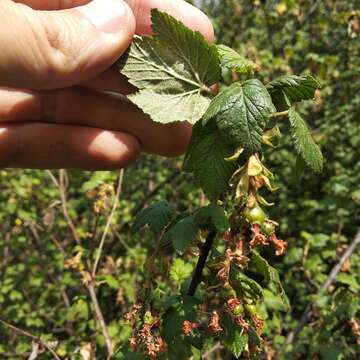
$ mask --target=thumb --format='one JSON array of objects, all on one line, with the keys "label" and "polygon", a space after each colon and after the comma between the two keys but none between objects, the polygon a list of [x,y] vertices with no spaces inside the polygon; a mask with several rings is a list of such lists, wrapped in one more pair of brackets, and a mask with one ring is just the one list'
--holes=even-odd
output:
[{"label": "thumb", "polygon": [[19,4],[9,0],[0,0],[0,86],[45,89],[66,87],[86,81],[102,72],[112,65],[128,47],[133,37],[135,29],[135,17],[124,0],[94,0],[85,5],[66,10],[52,11],[36,11],[25,5]]}]

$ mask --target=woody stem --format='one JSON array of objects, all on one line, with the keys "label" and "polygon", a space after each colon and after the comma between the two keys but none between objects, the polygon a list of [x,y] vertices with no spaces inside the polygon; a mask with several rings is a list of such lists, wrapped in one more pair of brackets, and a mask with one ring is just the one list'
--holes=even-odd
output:
[{"label": "woody stem", "polygon": [[205,264],[217,234],[215,231],[211,231],[208,235],[204,244],[201,250],[201,253],[198,260],[192,279],[191,283],[189,287],[188,294],[190,296],[194,296],[195,293],[198,286],[202,280],[202,275]]}]

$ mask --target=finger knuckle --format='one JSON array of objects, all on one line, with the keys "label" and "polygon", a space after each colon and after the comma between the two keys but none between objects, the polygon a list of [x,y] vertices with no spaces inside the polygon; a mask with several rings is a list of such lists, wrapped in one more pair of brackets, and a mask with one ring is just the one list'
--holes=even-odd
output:
[{"label": "finger knuckle", "polygon": [[72,21],[65,18],[63,18],[61,22],[49,12],[41,16],[41,24],[42,36],[36,37],[39,39],[38,44],[40,48],[41,61],[45,70],[45,74],[48,86],[51,87],[55,81],[58,85],[58,80],[62,78],[66,79],[67,75],[71,73],[79,64],[79,54],[81,50],[75,40],[79,38],[75,32],[74,26],[67,22]]},{"label": "finger knuckle", "polygon": [[41,104],[41,118],[48,122],[57,122],[64,118],[66,113],[71,105],[72,101],[76,95],[76,89],[71,87],[71,88],[62,89],[47,91],[42,93]]}]

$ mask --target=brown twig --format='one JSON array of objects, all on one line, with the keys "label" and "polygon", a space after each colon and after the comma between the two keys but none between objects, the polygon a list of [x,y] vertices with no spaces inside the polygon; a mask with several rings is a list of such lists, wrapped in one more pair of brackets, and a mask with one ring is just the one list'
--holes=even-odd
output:
[{"label": "brown twig", "polygon": [[200,357],[204,360],[205,360],[211,355],[215,352],[221,349],[223,349],[223,346],[219,342],[217,343],[203,355]]},{"label": "brown twig", "polygon": [[96,293],[93,280],[87,286],[93,306],[95,315],[100,324],[105,340],[108,353],[108,359],[111,359],[114,350],[113,348],[113,344],[112,339],[108,331],[107,325],[106,323],[99,304]]},{"label": "brown twig", "polygon": [[66,171],[64,170],[60,170],[59,173],[59,179],[58,181],[52,172],[48,170],[47,173],[54,184],[58,189],[59,190],[62,208],[62,211],[65,218],[67,224],[71,232],[73,237],[78,245],[81,243],[79,235],[77,233],[76,228],[73,222],[68,213],[67,200],[66,187],[67,189],[66,182]]},{"label": "brown twig", "polygon": [[[323,284],[318,292],[325,291],[332,285],[345,262],[349,259],[360,243],[360,228],[357,234],[347,249],[341,257],[337,263],[332,269],[326,280]],[[287,335],[286,344],[290,344],[295,340],[303,328],[311,318],[313,314],[314,310],[314,305],[311,303],[307,305],[307,306],[300,319],[296,328]]]},{"label": "brown twig", "polygon": [[202,275],[205,264],[213,243],[215,239],[217,234],[215,231],[211,231],[208,235],[204,244],[201,250],[201,253],[198,260],[189,288],[188,293],[189,296],[193,296],[195,294],[196,290],[202,279]]},{"label": "brown twig", "polygon": [[[100,324],[103,336],[104,336],[108,353],[108,359],[112,358],[113,350],[113,343],[111,338],[102,312],[97,297],[94,283],[94,279],[96,274],[98,265],[101,257],[102,249],[110,227],[114,213],[117,207],[119,198],[121,191],[124,171],[121,170],[119,178],[118,185],[112,209],[107,223],[101,239],[96,258],[92,272],[91,281],[86,286],[89,293],[95,315]],[[80,244],[80,238],[77,233],[75,226],[68,213],[66,191],[66,183],[65,178],[66,174],[64,170],[60,170],[59,182],[56,179],[50,171],[48,173],[50,177],[59,190],[62,206],[63,214],[70,230],[76,243]]]},{"label": "brown twig", "polygon": [[60,170],[59,177],[59,188],[62,206],[62,211],[67,223],[70,230],[71,231],[76,242],[80,245],[81,242],[75,226],[73,222],[68,213],[67,200],[66,187],[67,189],[66,180],[66,171],[64,170]]},{"label": "brown twig", "polygon": [[109,216],[103,233],[100,242],[97,252],[92,272],[92,277],[95,277],[100,259],[101,259],[102,252],[106,238],[109,232],[115,212],[118,206],[119,200],[119,198],[121,194],[124,175],[124,171],[123,168],[120,172],[116,191],[114,198],[113,205]]},{"label": "brown twig", "polygon": [[17,327],[2,319],[0,319],[0,323],[6,327],[10,329],[19,334],[29,338],[39,343],[51,353],[56,360],[60,360],[59,356],[58,356],[48,343],[40,337],[34,335],[27,331],[21,329]]},{"label": "brown twig", "polygon": [[[96,257],[92,270],[90,283],[87,286],[90,296],[91,301],[93,305],[95,315],[100,324],[105,340],[108,353],[108,359],[111,359],[114,350],[113,346],[113,342],[108,330],[102,311],[97,298],[94,282],[96,275],[98,267],[102,254],[103,247],[111,226],[112,221],[119,202],[119,198],[121,194],[124,175],[124,171],[123,168],[120,172],[115,195],[111,211],[109,216],[97,250]],[[97,223],[96,226],[97,229]]]}]

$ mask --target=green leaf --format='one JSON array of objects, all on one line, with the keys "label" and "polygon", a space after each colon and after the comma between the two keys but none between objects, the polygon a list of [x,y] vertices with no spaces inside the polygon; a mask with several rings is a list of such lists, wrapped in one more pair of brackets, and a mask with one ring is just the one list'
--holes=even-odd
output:
[{"label": "green leaf", "polygon": [[124,352],[123,352],[119,350],[114,356],[114,360],[139,360],[142,358],[138,354],[131,351],[124,350]]},{"label": "green leaf", "polygon": [[346,316],[349,319],[355,316],[355,315],[359,309],[360,305],[358,298],[354,293],[342,287],[337,290],[334,296],[335,314],[338,318]]},{"label": "green leaf", "polygon": [[237,52],[229,47],[225,45],[217,45],[217,48],[221,62],[221,66],[227,68],[236,72],[240,74],[247,74],[252,73],[258,70],[258,65],[242,56]]},{"label": "green leaf", "polygon": [[191,264],[187,263],[180,259],[175,259],[171,267],[170,272],[170,276],[173,281],[177,284],[179,284],[186,279],[191,276],[193,268]]},{"label": "green leaf", "polygon": [[188,121],[194,124],[203,116],[210,102],[210,86],[218,82],[221,76],[220,62],[216,47],[208,44],[204,37],[198,32],[194,32],[172,17],[165,13],[153,9],[152,17],[154,36],[135,37],[130,49],[118,62],[121,73],[128,77],[130,83],[140,89],[138,93],[128,96],[130,100],[138,106],[156,122],[167,123],[178,121]]},{"label": "green leaf", "polygon": [[248,334],[239,329],[240,328],[236,325],[228,314],[223,314],[221,320],[221,324],[224,330],[221,334],[221,342],[237,359],[245,349],[249,339]]},{"label": "green leaf", "polygon": [[355,292],[359,291],[360,289],[360,285],[357,280],[356,277],[350,274],[342,273],[341,273],[337,275],[336,280],[338,282],[349,286],[349,289]]},{"label": "green leaf", "polygon": [[280,296],[284,307],[287,309],[290,307],[289,300],[285,292],[281,283],[279,275],[277,270],[268,263],[267,260],[262,257],[257,251],[253,250],[251,258],[251,263],[257,270],[265,279],[269,285],[270,288],[273,287],[275,288],[275,294]]},{"label": "green leaf", "polygon": [[232,287],[240,297],[244,297],[248,299],[257,300],[263,298],[263,290],[261,286],[257,282],[246,275],[235,266],[231,266],[230,273],[229,282]]},{"label": "green leaf", "polygon": [[236,168],[236,163],[224,160],[234,153],[234,147],[226,143],[219,135],[216,128],[210,124],[204,127],[199,123],[194,127],[191,141],[186,154],[184,165],[186,171],[193,173],[196,181],[202,188],[206,194],[212,198],[216,198],[224,192],[228,187],[230,179]]},{"label": "green leaf", "polygon": [[83,319],[81,320],[88,320],[90,315],[90,311],[88,303],[83,299],[82,298],[78,298],[74,300],[77,301],[70,307],[67,315],[69,320],[71,321]]},{"label": "green leaf", "polygon": [[289,111],[290,128],[292,137],[294,141],[297,152],[302,158],[306,164],[308,166],[314,171],[318,173],[322,171],[323,167],[323,157],[320,149],[313,139],[306,123],[302,118],[296,111],[295,109],[291,108]]},{"label": "green leaf", "polygon": [[232,341],[226,340],[224,342],[225,347],[234,355],[235,358],[239,358],[245,349],[248,343],[249,338],[247,334],[246,333],[242,333],[238,330],[237,330],[234,335],[233,339],[230,340]]},{"label": "green leaf", "polygon": [[183,320],[182,316],[180,315],[176,308],[171,308],[166,311],[166,312],[163,317],[163,325],[162,330],[164,334],[165,340],[169,343],[173,342],[181,333],[179,333],[179,329],[180,330],[182,326]]},{"label": "green leaf", "polygon": [[306,163],[305,162],[301,156],[297,155],[296,159],[295,166],[293,173],[294,179],[298,180],[301,179],[304,174],[305,170],[307,167]]},{"label": "green leaf", "polygon": [[260,150],[261,146],[261,139],[269,114],[275,111],[274,105],[272,103],[271,98],[264,85],[257,78],[240,83],[235,83],[218,94],[211,103],[203,119],[203,124],[207,123],[213,118],[223,137],[233,145],[237,147],[242,147],[250,153],[254,153]]},{"label": "green leaf", "polygon": [[166,201],[161,201],[151,205],[145,209],[140,212],[136,217],[133,226],[133,231],[138,231],[139,229],[148,225],[152,231],[156,233],[160,233],[171,221],[175,217],[176,213],[175,209]]},{"label": "green leaf", "polygon": [[113,275],[109,274],[105,275],[104,274],[103,278],[109,287],[113,289],[118,289],[120,286],[118,279],[116,279]]},{"label": "green leaf", "polygon": [[327,344],[320,347],[320,359],[323,360],[339,360],[344,357],[340,356],[342,355],[344,350],[341,346],[341,344]]},{"label": "green leaf", "polygon": [[316,79],[309,75],[300,76],[292,75],[285,75],[287,76],[282,76],[268,83],[266,87],[269,92],[276,107],[278,111],[282,111],[290,108],[293,102],[300,102],[298,101],[313,99],[315,94],[315,91],[321,87],[319,83]]},{"label": "green leaf", "polygon": [[172,241],[172,243],[176,251],[182,254],[187,248],[197,235],[198,228],[195,224],[193,216],[189,216],[182,219],[172,226],[170,228],[165,235],[164,238],[165,241],[168,240]]},{"label": "green leaf", "polygon": [[199,209],[194,216],[194,221],[196,225],[203,229],[206,229],[210,231],[215,231],[221,233],[223,233],[228,230],[230,226],[229,221],[225,212],[223,208],[219,206],[215,205],[209,205]]},{"label": "green leaf", "polygon": [[183,218],[170,227],[164,237],[164,241],[171,241],[176,251],[182,254],[187,248],[196,236],[199,229],[206,229],[210,231],[215,231],[223,234],[230,226],[228,219],[222,207],[211,205],[202,208],[198,209],[194,215]]}]

